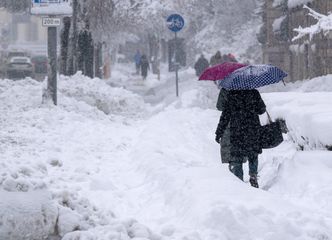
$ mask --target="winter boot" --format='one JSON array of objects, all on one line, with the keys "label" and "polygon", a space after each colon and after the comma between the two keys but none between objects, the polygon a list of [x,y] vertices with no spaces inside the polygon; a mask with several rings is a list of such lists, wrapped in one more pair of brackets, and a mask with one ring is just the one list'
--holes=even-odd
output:
[{"label": "winter boot", "polygon": [[250,176],[250,177],[249,181],[252,187],[259,188],[258,182],[257,179],[257,175],[254,175]]}]

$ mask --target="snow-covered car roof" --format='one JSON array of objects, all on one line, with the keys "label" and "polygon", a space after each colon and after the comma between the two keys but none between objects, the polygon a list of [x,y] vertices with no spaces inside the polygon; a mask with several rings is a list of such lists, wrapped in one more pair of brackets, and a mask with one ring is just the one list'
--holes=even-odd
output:
[{"label": "snow-covered car roof", "polygon": [[31,62],[30,58],[26,57],[13,57],[10,59],[10,63],[31,63]]}]

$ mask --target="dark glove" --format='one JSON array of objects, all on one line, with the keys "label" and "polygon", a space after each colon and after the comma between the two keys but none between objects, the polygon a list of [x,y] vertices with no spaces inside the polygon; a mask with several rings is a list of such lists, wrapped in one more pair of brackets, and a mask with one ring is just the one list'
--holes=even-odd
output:
[{"label": "dark glove", "polygon": [[216,135],[215,140],[218,144],[220,144],[221,138],[221,136],[220,135]]}]

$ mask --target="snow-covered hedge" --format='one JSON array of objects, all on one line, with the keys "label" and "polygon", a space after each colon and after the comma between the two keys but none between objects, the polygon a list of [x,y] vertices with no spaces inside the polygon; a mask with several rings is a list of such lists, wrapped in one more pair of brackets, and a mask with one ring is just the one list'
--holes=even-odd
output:
[{"label": "snow-covered hedge", "polygon": [[328,92],[313,92],[309,93],[297,92],[288,92],[282,93],[274,93],[264,94],[263,97],[270,112],[275,118],[280,117],[286,120],[289,130],[290,130],[289,135],[291,137],[295,144],[305,149],[324,149],[332,147],[332,128],[331,124],[332,120],[332,105],[330,104],[332,101],[332,93]]},{"label": "snow-covered hedge", "polygon": [[281,82],[279,85],[271,85],[261,89],[261,91],[268,107],[272,114],[275,118],[280,117],[286,120],[290,130],[289,134],[295,143],[302,148],[309,149],[330,149],[332,145],[332,129],[331,125],[332,119],[332,105],[330,104],[332,101],[332,75],[327,75],[308,80],[291,83],[287,83],[285,87]]}]

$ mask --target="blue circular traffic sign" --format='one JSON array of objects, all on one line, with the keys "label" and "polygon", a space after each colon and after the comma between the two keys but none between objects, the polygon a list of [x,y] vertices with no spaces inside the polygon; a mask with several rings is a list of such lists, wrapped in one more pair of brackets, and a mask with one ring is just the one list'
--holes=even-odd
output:
[{"label": "blue circular traffic sign", "polygon": [[178,14],[171,14],[167,19],[167,26],[171,31],[175,32],[179,32],[184,26],[184,20],[182,16]]}]

